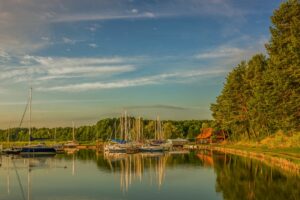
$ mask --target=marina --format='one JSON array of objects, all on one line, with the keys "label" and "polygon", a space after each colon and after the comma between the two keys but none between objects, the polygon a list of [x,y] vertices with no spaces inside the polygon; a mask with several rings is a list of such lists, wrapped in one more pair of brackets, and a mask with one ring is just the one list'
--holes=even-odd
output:
[{"label": "marina", "polygon": [[239,1],[235,0],[51,0],[0,0],[0,200],[229,200],[300,200],[300,0]]}]

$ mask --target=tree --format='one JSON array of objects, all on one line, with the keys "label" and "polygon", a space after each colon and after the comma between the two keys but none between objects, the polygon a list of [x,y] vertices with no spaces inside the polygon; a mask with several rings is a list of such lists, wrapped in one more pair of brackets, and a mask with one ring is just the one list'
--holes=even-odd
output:
[{"label": "tree", "polygon": [[216,103],[211,105],[212,114],[216,121],[216,125],[232,133],[231,138],[239,138],[245,134],[250,138],[256,138],[274,133],[279,130],[290,131],[300,130],[300,30],[300,3],[296,0],[289,0],[281,5],[279,9],[275,11],[272,17],[271,37],[270,41],[266,46],[269,56],[268,60],[264,55],[259,54],[254,56],[247,62],[242,62],[230,72],[226,79],[223,90],[217,98]]},{"label": "tree", "polygon": [[273,24],[270,28],[271,36],[270,42],[266,46],[268,52],[270,57],[269,62],[269,69],[266,77],[270,90],[268,90],[266,94],[268,97],[270,107],[275,109],[269,114],[269,118],[274,129],[281,129],[285,131],[299,129],[300,121],[300,45],[300,4],[299,0],[290,0],[280,5],[279,9],[274,11],[274,14],[271,18]]}]

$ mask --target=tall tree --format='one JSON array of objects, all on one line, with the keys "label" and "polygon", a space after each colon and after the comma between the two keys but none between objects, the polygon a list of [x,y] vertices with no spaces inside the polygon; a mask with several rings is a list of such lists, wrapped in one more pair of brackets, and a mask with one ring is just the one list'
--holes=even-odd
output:
[{"label": "tall tree", "polygon": [[271,122],[275,129],[280,129],[288,131],[288,130],[299,129],[300,121],[300,0],[289,0],[282,4],[278,10],[275,10],[273,15],[271,18],[273,24],[270,28],[271,38],[269,42],[266,46],[270,58],[269,61],[269,68],[266,79],[268,80],[269,89],[266,94],[269,98],[270,107],[274,109],[268,114]]}]

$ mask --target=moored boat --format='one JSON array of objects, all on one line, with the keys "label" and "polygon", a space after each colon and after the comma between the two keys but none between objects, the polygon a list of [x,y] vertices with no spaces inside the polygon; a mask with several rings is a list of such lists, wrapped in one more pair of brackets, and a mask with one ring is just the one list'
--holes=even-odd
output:
[{"label": "moored boat", "polygon": [[126,153],[126,149],[127,149],[126,145],[122,144],[110,144],[106,146],[107,151],[111,153]]},{"label": "moored boat", "polygon": [[23,147],[20,152],[20,154],[43,154],[45,155],[56,154],[56,152],[55,148],[51,147],[49,147],[43,144],[38,144],[40,145],[35,145]]},{"label": "moored boat", "polygon": [[163,147],[159,146],[156,146],[147,145],[139,147],[139,150],[142,152],[162,152],[164,151]]}]

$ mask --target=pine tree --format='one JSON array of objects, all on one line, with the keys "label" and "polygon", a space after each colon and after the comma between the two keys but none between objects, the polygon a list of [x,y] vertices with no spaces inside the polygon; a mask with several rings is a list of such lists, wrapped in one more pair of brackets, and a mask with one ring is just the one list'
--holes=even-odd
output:
[{"label": "pine tree", "polygon": [[268,123],[266,113],[266,100],[264,94],[266,89],[268,89],[265,85],[264,77],[267,69],[267,60],[265,56],[261,54],[259,54],[252,57],[250,61],[248,62],[247,67],[245,78],[248,87],[246,91],[247,101],[247,107],[249,108],[248,112],[249,122],[249,129],[253,135],[257,138],[258,136],[263,135],[269,131],[267,125]]},{"label": "pine tree", "polygon": [[281,5],[279,9],[275,10],[274,14],[271,18],[273,25],[270,29],[271,35],[270,43],[266,45],[266,47],[270,57],[269,62],[269,69],[266,76],[267,84],[270,87],[266,94],[268,98],[269,108],[268,118],[270,121],[270,125],[275,130],[281,129],[287,131],[299,129],[300,119],[300,4],[299,0],[289,0]]},{"label": "pine tree", "polygon": [[245,79],[246,68],[247,66],[245,62],[241,62],[228,76],[225,84],[220,96],[217,99],[217,104],[212,104],[211,109],[213,113],[213,117],[216,119],[218,124],[220,124],[222,129],[230,130],[234,133],[233,137],[237,138],[245,132],[250,139],[249,121],[249,117],[247,103],[248,96],[247,88],[249,88]]}]

